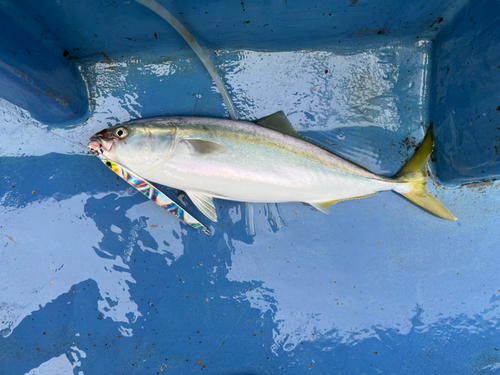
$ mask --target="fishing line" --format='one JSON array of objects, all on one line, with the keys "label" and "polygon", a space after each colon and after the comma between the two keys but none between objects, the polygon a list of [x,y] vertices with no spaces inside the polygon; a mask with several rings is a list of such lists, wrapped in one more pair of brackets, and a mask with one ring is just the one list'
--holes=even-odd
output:
[{"label": "fishing line", "polygon": [[48,131],[48,132],[60,138],[76,145],[85,148],[87,151],[88,149],[88,147],[78,142],[73,141],[60,135],[49,130]]},{"label": "fishing line", "polygon": [[204,51],[185,27],[168,11],[154,0],[134,0],[143,5],[151,10],[168,22],[185,40],[190,46],[200,59],[208,71],[208,72],[214,81],[221,95],[232,120],[239,121],[239,116],[226,88],[220,76]]},{"label": "fishing line", "polygon": [[51,134],[56,136],[66,141],[74,144],[87,150],[88,152],[88,147],[84,145],[81,143],[73,141],[49,130],[35,123],[36,124],[33,124],[35,127],[41,130],[46,131]]}]

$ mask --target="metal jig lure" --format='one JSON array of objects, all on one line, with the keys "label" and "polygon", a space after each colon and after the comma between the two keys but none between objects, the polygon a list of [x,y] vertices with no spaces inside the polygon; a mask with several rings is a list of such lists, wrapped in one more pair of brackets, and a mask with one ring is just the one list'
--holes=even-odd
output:
[{"label": "metal jig lure", "polygon": [[118,164],[108,159],[100,159],[103,163],[119,176],[129,183],[133,187],[155,203],[164,208],[185,223],[207,235],[211,235],[210,230],[181,207],[166,195],[146,180],[133,172]]}]

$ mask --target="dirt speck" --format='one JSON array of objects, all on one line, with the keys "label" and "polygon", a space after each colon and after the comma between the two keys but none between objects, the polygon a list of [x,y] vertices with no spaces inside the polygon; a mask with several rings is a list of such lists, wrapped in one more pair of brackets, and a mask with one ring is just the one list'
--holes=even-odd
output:
[{"label": "dirt speck", "polygon": [[435,24],[439,24],[439,23],[443,22],[444,18],[443,20],[443,17],[439,17],[428,27],[431,28],[435,26]]},{"label": "dirt speck", "polygon": [[4,234],[4,236],[8,238],[10,240],[18,245],[19,245],[13,238],[9,236]]},{"label": "dirt speck", "polygon": [[483,181],[465,184],[461,184],[460,188],[464,187],[471,188],[483,188],[488,186],[492,186],[494,183],[494,181],[492,180],[486,180],[488,181]]},{"label": "dirt speck", "polygon": [[50,88],[48,88],[45,93],[45,95],[54,99],[59,102],[59,103],[65,107],[68,107],[70,103],[70,101],[67,97],[59,95],[56,91]]},{"label": "dirt speck", "polygon": [[388,35],[389,31],[389,29],[388,28],[370,29],[369,29],[365,27],[360,29],[355,32],[354,31],[354,35],[358,36],[362,36],[381,35]]},{"label": "dirt speck", "polygon": [[[410,149],[415,149],[417,148],[417,144],[415,139],[413,136],[411,139],[407,136],[405,139],[399,142],[400,151],[398,151],[402,156],[401,149],[407,148],[406,149],[407,153]],[[411,108],[410,108],[407,110],[411,110]]]},{"label": "dirt speck", "polygon": [[106,54],[102,51],[100,51],[99,54],[103,55],[104,59],[102,62],[110,64],[112,63],[112,59]]}]

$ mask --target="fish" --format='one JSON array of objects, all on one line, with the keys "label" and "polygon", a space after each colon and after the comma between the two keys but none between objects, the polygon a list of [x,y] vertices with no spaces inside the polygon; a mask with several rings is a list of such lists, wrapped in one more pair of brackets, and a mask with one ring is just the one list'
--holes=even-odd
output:
[{"label": "fish", "polygon": [[458,220],[427,188],[427,175],[428,161],[433,150],[433,136],[431,124],[421,144],[400,172],[391,178],[378,175],[357,164],[330,152],[297,133],[283,112],[280,111],[254,122],[198,117],[166,117],[137,120],[121,124],[102,130],[91,137],[87,146],[89,150],[103,160],[111,160],[138,174],[148,181],[184,191],[199,210],[212,221],[217,221],[217,214],[213,199],[260,203],[304,202],[327,214],[332,205],[341,201],[368,197],[383,191],[394,191],[436,216],[449,220]]}]

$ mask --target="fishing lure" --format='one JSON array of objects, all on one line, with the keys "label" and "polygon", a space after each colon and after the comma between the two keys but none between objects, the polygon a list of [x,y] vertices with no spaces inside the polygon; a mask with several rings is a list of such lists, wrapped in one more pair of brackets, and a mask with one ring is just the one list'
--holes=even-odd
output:
[{"label": "fishing lure", "polygon": [[211,234],[210,230],[181,207],[166,195],[146,180],[124,167],[108,159],[100,159],[103,163],[119,176],[129,183],[133,187],[155,203],[164,208],[185,223],[207,235]]}]

